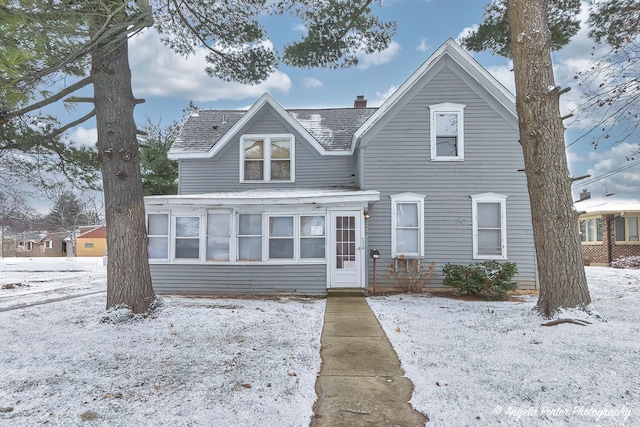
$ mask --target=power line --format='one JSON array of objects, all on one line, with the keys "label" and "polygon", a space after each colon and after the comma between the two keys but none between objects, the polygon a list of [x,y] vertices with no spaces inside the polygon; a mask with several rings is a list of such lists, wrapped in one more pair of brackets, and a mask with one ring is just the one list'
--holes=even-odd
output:
[{"label": "power line", "polygon": [[618,173],[628,169],[639,164],[640,164],[640,160],[639,160],[614,170],[608,172],[604,174],[597,177],[592,178],[585,181],[577,181],[572,184],[572,188],[578,186],[586,186]]}]

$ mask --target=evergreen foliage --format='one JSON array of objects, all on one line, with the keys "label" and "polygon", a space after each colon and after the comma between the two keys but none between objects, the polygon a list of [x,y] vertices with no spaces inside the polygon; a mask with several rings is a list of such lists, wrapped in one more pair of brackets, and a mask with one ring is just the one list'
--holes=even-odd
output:
[{"label": "evergreen foliage", "polygon": [[506,300],[508,296],[507,292],[515,290],[517,286],[516,282],[512,280],[518,272],[515,262],[506,262],[502,263],[492,260],[481,263],[476,263],[468,265],[446,264],[443,270],[445,276],[443,285],[453,288],[457,293],[471,295],[482,295],[495,300]]}]

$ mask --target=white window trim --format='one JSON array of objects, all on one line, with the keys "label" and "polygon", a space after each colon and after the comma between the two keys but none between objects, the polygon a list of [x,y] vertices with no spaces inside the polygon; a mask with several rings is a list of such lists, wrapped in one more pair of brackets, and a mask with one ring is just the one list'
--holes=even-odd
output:
[{"label": "white window trim", "polygon": [[[197,262],[206,260],[206,235],[203,230],[206,226],[206,213],[198,212],[180,212],[170,214],[170,238],[169,242],[170,250],[170,258],[173,262],[182,263]],[[176,246],[176,222],[177,218],[183,218],[185,217],[197,217],[199,220],[199,233],[198,237],[199,245],[199,258],[176,258],[175,254]]]},{"label": "white window trim", "polygon": [[[240,137],[240,142],[239,147],[240,151],[239,174],[239,179],[240,183],[246,183],[268,182],[279,183],[290,183],[295,182],[295,138],[293,134],[245,134]],[[271,180],[271,138],[288,138],[290,141],[290,180],[287,181],[283,180]],[[244,173],[245,175],[244,165],[245,157],[244,142],[249,139],[263,139],[265,144],[263,148],[264,154],[263,163],[263,180],[245,180]]]},{"label": "white window trim", "polygon": [[[499,260],[507,260],[507,227],[506,204],[507,195],[492,193],[481,193],[483,194],[471,195],[472,201],[473,253],[473,258],[476,259]],[[477,204],[480,203],[500,203],[501,227],[501,255],[483,255],[478,253],[478,221]]]},{"label": "white window trim", "polygon": [[[439,103],[441,104],[429,105],[430,115],[430,135],[431,161],[464,161],[464,111],[465,105],[450,103]],[[444,113],[455,114],[458,116],[458,140],[457,142],[458,156],[437,156],[436,135],[436,115]]]},{"label": "white window trim", "polygon": [[[424,257],[424,201],[427,195],[406,192],[389,196],[391,200],[391,252],[392,258],[396,258],[402,256],[409,258],[416,257]],[[396,228],[397,204],[400,203],[414,203],[418,204],[418,223],[419,227],[418,248],[418,253],[400,253],[396,252]]]},{"label": "white window trim", "polygon": [[[602,245],[604,237],[604,229],[601,230],[602,238],[601,240],[597,240],[598,236],[597,229],[597,220],[600,219],[602,223],[601,225],[604,227],[604,218],[600,215],[588,216],[579,218],[578,223],[578,229],[581,239],[581,245]],[[589,220],[594,220],[594,231],[595,233],[593,242],[589,240],[590,235],[589,230]],[[580,230],[580,225],[581,221],[585,221],[585,241],[582,241],[582,234]]]},{"label": "white window trim", "polygon": [[53,240],[46,240],[45,243],[45,248],[48,249],[52,249],[53,247]]},{"label": "white window trim", "polygon": [[[148,211],[145,218],[146,222],[146,229],[148,234],[149,224],[149,215],[160,215],[167,214],[168,230],[167,229],[168,234],[166,236],[168,241],[167,244],[167,258],[153,258],[149,257],[149,262],[154,262],[158,261],[161,262],[165,262],[169,261],[170,257],[171,249],[171,229],[173,228],[171,222],[171,216],[172,216],[170,211]],[[166,235],[151,235],[147,234],[148,237],[162,237]]]}]

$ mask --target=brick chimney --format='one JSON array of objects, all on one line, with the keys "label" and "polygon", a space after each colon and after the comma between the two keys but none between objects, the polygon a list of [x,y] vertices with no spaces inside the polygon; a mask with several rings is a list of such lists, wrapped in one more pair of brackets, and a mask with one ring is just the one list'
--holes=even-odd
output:
[{"label": "brick chimney", "polygon": [[581,193],[580,194],[580,201],[590,199],[590,193],[587,189],[583,189]]},{"label": "brick chimney", "polygon": [[354,102],[354,108],[366,108],[367,104],[367,100],[364,97],[364,95],[357,95],[356,99]]}]

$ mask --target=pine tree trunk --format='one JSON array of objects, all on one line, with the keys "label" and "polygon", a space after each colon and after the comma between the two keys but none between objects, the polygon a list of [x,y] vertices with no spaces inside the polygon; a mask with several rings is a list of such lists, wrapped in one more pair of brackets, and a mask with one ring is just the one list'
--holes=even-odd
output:
[{"label": "pine tree trunk", "polygon": [[550,34],[547,22],[547,0],[508,0],[508,16],[511,33],[511,41],[516,87],[516,103],[519,120],[520,140],[523,150],[531,207],[540,285],[540,295],[536,308],[547,317],[560,308],[585,308],[591,302],[582,261],[576,214],[573,208],[571,185],[565,151],[564,130],[559,111],[559,94],[555,87],[551,56]]},{"label": "pine tree trunk", "polygon": [[154,298],[148,261],[144,201],[139,166],[140,162],[136,132],[136,126],[133,114],[135,103],[131,87],[131,73],[129,67],[127,38],[123,37],[121,42],[98,46],[92,55],[91,74],[93,80],[98,139],[97,147],[100,158],[104,192],[108,255],[107,276],[107,308],[122,305],[130,307],[134,313],[147,312]]}]

